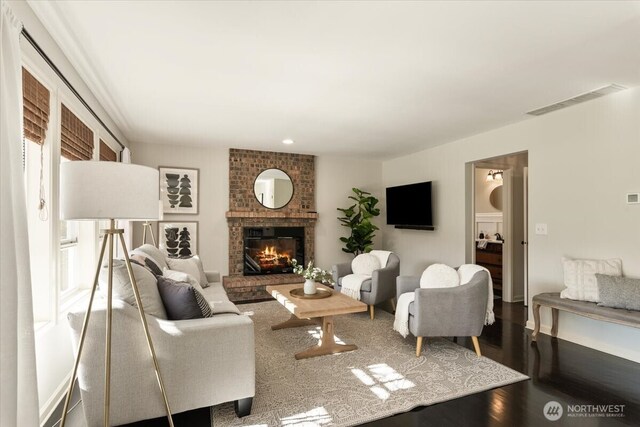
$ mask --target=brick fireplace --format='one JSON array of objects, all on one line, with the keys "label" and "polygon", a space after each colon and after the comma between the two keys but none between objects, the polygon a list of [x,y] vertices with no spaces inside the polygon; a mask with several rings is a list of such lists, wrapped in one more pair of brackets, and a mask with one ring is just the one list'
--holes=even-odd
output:
[{"label": "brick fireplace", "polygon": [[[284,254],[259,254],[261,249],[249,248],[257,242],[246,240],[248,235],[254,234],[254,238],[261,237],[272,243],[277,242],[275,234],[286,233],[286,229],[297,228],[298,244],[302,244],[303,248],[297,248],[295,258],[304,257],[304,262],[314,259],[315,225],[318,215],[315,211],[315,156],[297,154],[234,149],[229,150],[229,210],[226,215],[229,228],[229,276],[223,277],[223,284],[230,299],[235,302],[258,300],[270,298],[264,287],[274,284],[303,283],[301,277],[282,267]],[[294,190],[292,200],[281,209],[270,209],[261,205],[255,197],[253,187],[255,178],[263,171],[272,168],[282,169],[291,178]],[[280,268],[264,268],[270,263],[280,263]],[[253,250],[251,260],[246,259],[248,250]],[[247,263],[255,264],[247,271]],[[265,266],[260,267],[260,258]],[[285,245],[280,250],[287,251]],[[285,236],[290,239],[296,236]]]}]

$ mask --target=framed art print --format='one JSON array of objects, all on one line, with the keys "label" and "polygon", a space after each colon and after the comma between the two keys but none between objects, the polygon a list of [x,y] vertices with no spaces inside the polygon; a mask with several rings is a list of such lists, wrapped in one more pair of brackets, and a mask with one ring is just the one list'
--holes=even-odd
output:
[{"label": "framed art print", "polygon": [[163,214],[198,214],[199,194],[199,169],[168,167],[159,166],[160,182],[160,197],[163,202]]},{"label": "framed art print", "polygon": [[198,222],[159,222],[159,249],[164,252],[170,257],[188,257],[198,254]]}]

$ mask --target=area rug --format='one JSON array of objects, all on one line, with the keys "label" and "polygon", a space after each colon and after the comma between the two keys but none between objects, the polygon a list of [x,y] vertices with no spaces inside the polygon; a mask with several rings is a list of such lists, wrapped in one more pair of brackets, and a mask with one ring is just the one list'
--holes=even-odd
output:
[{"label": "area rug", "polygon": [[529,377],[484,357],[478,358],[474,352],[445,339],[425,339],[426,346],[421,357],[415,358],[415,337],[403,338],[393,330],[393,316],[381,310],[377,310],[375,320],[371,320],[366,312],[335,317],[336,340],[358,345],[358,349],[351,352],[296,361],[293,354],[317,343],[320,327],[304,327],[271,331],[270,326],[288,319],[291,314],[276,301],[237,306],[244,312],[250,313],[255,324],[256,354],[256,394],[250,416],[240,419],[235,416],[232,402],[212,407],[213,426],[351,426],[405,412],[417,407],[430,405],[524,380]]}]

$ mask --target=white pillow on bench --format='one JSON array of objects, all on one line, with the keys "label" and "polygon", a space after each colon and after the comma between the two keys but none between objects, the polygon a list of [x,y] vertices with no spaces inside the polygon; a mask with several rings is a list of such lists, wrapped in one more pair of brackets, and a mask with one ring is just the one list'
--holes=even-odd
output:
[{"label": "white pillow on bench", "polygon": [[560,294],[561,298],[583,301],[600,302],[597,283],[596,274],[602,274],[612,276],[622,276],[622,263],[621,259],[598,260],[586,260],[563,258],[564,279],[564,283],[566,287]]}]

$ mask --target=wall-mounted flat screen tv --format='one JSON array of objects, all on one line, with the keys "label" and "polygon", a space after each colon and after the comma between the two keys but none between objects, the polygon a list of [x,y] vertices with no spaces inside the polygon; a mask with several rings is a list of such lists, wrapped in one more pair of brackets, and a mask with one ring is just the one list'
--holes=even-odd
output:
[{"label": "wall-mounted flat screen tv", "polygon": [[396,226],[396,228],[408,228],[433,229],[432,202],[432,182],[424,182],[419,183],[386,188],[386,202],[387,224]]}]

